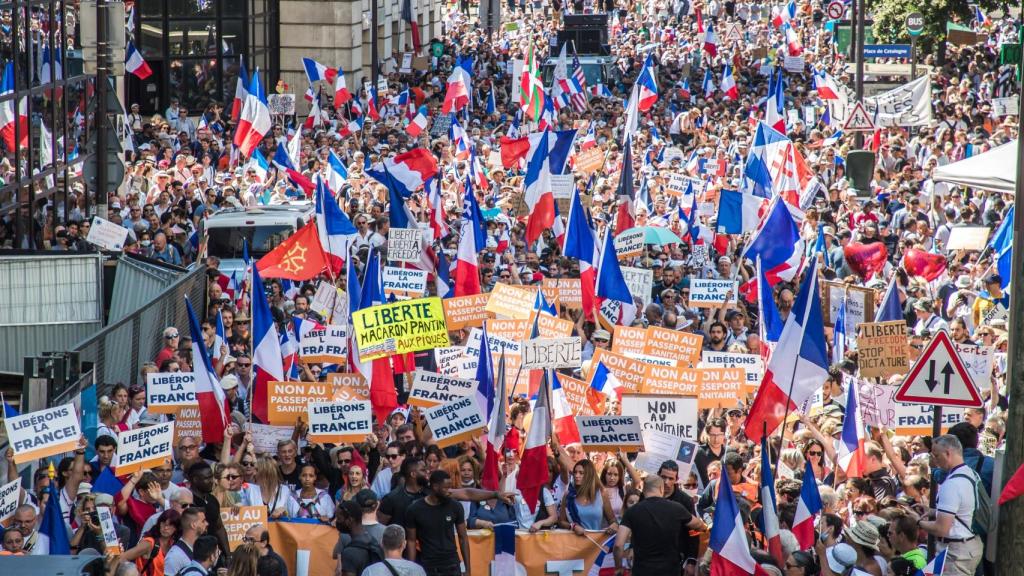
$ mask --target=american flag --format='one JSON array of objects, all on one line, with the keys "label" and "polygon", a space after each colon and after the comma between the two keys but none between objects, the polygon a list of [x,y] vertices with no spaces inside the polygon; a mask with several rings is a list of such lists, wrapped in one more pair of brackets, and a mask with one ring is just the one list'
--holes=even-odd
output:
[{"label": "american flag", "polygon": [[572,66],[572,74],[570,80],[570,91],[572,107],[578,112],[582,112],[586,110],[588,106],[586,79],[577,55],[574,50]]}]

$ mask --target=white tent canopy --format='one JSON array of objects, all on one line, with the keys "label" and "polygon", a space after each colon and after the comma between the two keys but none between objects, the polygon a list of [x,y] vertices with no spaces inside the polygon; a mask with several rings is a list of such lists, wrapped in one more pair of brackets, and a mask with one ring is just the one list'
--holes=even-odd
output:
[{"label": "white tent canopy", "polygon": [[1015,193],[1018,148],[1017,142],[1013,141],[978,155],[934,169],[933,177],[935,181],[944,182],[1002,193]]}]

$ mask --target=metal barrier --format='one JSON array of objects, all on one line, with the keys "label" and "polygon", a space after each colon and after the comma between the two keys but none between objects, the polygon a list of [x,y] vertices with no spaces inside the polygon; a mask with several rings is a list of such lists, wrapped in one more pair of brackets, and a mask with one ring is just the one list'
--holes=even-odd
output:
[{"label": "metal barrier", "polygon": [[52,378],[46,399],[49,406],[66,403],[90,384],[97,383],[97,395],[106,394],[113,385],[120,383],[127,385],[137,383],[142,365],[155,358],[162,346],[162,330],[168,326],[176,326],[185,334],[188,327],[188,318],[184,297],[188,296],[201,319],[205,315],[207,278],[205,265],[198,265],[179,278],[150,302],[129,315],[113,322],[94,335],[78,343],[67,353],[72,365],[65,378]]}]

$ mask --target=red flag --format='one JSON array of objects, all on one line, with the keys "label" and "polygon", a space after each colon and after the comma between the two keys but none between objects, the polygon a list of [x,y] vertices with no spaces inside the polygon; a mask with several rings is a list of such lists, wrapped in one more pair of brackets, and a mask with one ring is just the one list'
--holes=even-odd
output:
[{"label": "red flag", "polygon": [[263,277],[274,278],[282,278],[301,281],[312,279],[322,272],[327,266],[327,261],[323,253],[316,225],[312,221],[267,254],[257,262],[257,268]]},{"label": "red flag", "polygon": [[526,157],[529,152],[530,148],[529,138],[525,137],[523,138],[513,139],[503,135],[500,139],[500,150],[503,167],[507,170],[517,166]]},{"label": "red flag", "polygon": [[397,394],[394,383],[390,360],[387,356],[373,360],[370,387],[370,398],[373,412],[379,422],[386,422],[388,417],[393,410],[398,407]]},{"label": "red flag", "polygon": [[1002,505],[1024,494],[1024,466],[1020,466],[1004,487],[997,504]]},{"label": "red flag", "polygon": [[945,257],[939,254],[933,254],[916,248],[912,248],[905,253],[903,261],[904,268],[911,276],[923,276],[927,281],[932,281],[939,277],[946,268],[947,263]]},{"label": "red flag", "polygon": [[844,256],[851,269],[865,280],[875,273],[881,273],[887,260],[887,250],[884,244],[880,242],[869,244],[862,244],[858,242],[851,242],[844,247]]}]

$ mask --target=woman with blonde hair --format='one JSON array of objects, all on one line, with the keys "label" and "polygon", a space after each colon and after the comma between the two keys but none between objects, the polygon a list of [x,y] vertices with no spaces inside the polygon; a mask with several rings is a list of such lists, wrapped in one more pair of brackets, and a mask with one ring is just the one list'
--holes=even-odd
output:
[{"label": "woman with blonde hair", "polygon": [[233,463],[223,464],[218,462],[214,468],[214,476],[216,481],[213,490],[213,494],[222,508],[231,508],[237,506],[243,505],[243,497],[240,491],[242,475],[240,465]]},{"label": "woman with blonde hair", "polygon": [[259,558],[259,550],[256,544],[252,543],[243,543],[237,547],[231,556],[231,566],[227,572],[228,576],[257,576],[257,565]]},{"label": "woman with blonde hair", "polygon": [[257,459],[256,470],[256,483],[259,488],[262,502],[268,509],[269,518],[294,517],[298,512],[298,505],[287,486],[284,485],[280,470],[275,460],[267,456],[261,456]]},{"label": "woman with blonde hair", "polygon": [[362,466],[353,463],[349,468],[348,472],[346,485],[341,494],[341,501],[351,500],[360,491],[369,487],[366,478],[366,469]]},{"label": "woman with blonde hair", "polygon": [[593,463],[586,458],[575,463],[573,467],[572,480],[565,497],[562,501],[560,511],[560,527],[570,529],[576,534],[582,536],[588,530],[604,530],[608,535],[617,532],[618,526],[609,501],[603,494],[603,486]]},{"label": "woman with blonde hair", "polygon": [[121,423],[126,413],[124,406],[118,402],[113,400],[108,400],[100,404],[98,412],[99,422],[96,433],[96,437],[106,435],[116,439],[118,432],[127,431],[127,426]]}]

